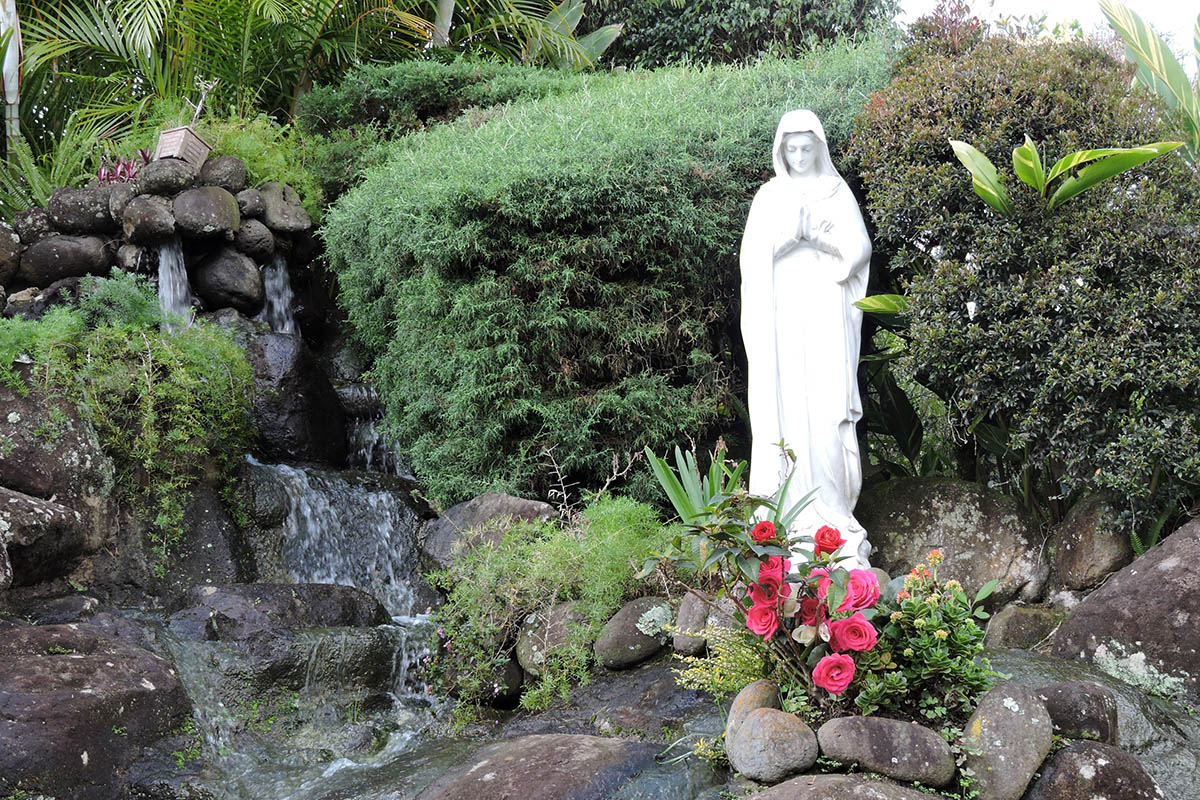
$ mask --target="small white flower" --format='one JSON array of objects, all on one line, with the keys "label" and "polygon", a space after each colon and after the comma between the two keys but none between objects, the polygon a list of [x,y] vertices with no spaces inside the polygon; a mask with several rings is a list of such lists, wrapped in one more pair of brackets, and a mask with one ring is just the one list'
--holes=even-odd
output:
[{"label": "small white flower", "polygon": [[793,630],[792,637],[794,640],[802,645],[807,645],[813,642],[817,635],[818,631],[815,626],[802,625]]},{"label": "small white flower", "polygon": [[968,315],[969,320],[973,320],[976,313],[977,305],[975,301],[971,300],[966,302],[966,308]]},{"label": "small white flower", "polygon": [[829,642],[831,638],[830,630],[827,623],[822,623],[818,629],[818,633],[823,642]]}]

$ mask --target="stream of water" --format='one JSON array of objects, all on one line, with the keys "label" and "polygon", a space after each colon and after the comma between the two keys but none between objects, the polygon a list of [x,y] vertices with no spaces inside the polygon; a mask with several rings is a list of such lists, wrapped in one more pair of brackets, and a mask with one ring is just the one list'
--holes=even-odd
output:
[{"label": "stream of water", "polygon": [[193,317],[190,291],[180,238],[176,236],[169,241],[159,246],[158,257],[158,293],[160,308],[163,313],[165,329],[171,333],[191,325]]},{"label": "stream of water", "polygon": [[265,304],[259,318],[269,324],[272,332],[293,335],[299,333],[293,310],[294,296],[291,285],[285,256],[279,252],[275,252],[268,263],[262,267],[262,273],[265,296]]}]

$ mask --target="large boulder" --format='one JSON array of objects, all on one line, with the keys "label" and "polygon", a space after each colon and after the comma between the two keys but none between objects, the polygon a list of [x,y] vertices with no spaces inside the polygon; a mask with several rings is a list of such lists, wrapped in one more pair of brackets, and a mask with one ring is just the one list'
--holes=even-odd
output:
[{"label": "large boulder", "polygon": [[418,800],[479,800],[483,798],[519,798],[523,800],[601,800],[612,795],[627,779],[654,765],[654,756],[661,749],[658,745],[606,737],[561,735],[532,735],[496,743],[483,748],[435,781],[418,796]]},{"label": "large boulder", "polygon": [[127,204],[135,197],[140,194],[136,183],[128,182],[116,182],[108,185],[109,192],[108,207],[110,217],[118,224],[123,218],[124,210]]},{"label": "large boulder", "polygon": [[867,769],[897,780],[916,782],[937,788],[945,787],[953,780],[956,770],[954,757],[946,741],[933,731],[918,724],[880,717],[864,716],[834,718],[818,728],[817,736],[821,751],[825,757],[844,763],[856,763]]},{"label": "large boulder", "polygon": [[780,692],[778,684],[768,679],[760,679],[742,688],[732,701],[726,720],[724,735],[726,742],[731,741],[737,734],[743,722],[755,711],[761,708],[781,709],[782,705]]},{"label": "large boulder", "polygon": [[24,249],[20,239],[16,232],[6,224],[0,222],[0,286],[7,286],[18,272],[20,265],[20,256]]},{"label": "large boulder", "polygon": [[160,594],[179,594],[196,585],[227,585],[255,579],[253,562],[241,531],[233,520],[215,488],[202,484],[194,488],[184,508],[183,526],[185,531],[177,547],[173,548],[158,590]]},{"label": "large boulder", "polygon": [[1000,684],[983,696],[964,729],[964,748],[967,752],[966,766],[973,771],[978,800],[1019,800],[1039,767],[1049,753],[1052,742],[1052,724],[1047,710],[1034,690],[1017,684]]},{"label": "large boulder", "polygon": [[1041,776],[1026,796],[1025,800],[1097,800],[1101,798],[1116,800],[1167,800],[1167,796],[1133,756],[1116,747],[1096,742],[1079,741],[1052,755],[1042,767]]},{"label": "large boulder", "polygon": [[235,245],[238,250],[253,259],[264,262],[275,252],[275,241],[274,236],[267,227],[257,220],[253,219],[245,219],[242,223],[236,235]]},{"label": "large boulder", "polygon": [[496,493],[488,493],[451,507],[442,516],[426,525],[421,534],[422,552],[431,564],[438,568],[450,567],[462,552],[483,543],[497,544],[513,521],[550,520],[555,514],[554,508],[547,503]]},{"label": "large boulder", "polygon": [[0,487],[0,548],[7,549],[11,568],[9,582],[19,585],[28,585],[64,574],[69,571],[75,559],[89,550],[89,532],[82,514],[53,501],[37,498]]},{"label": "large boulder", "polygon": [[1116,746],[1119,742],[1117,703],[1113,692],[1101,685],[1090,681],[1065,681],[1042,687],[1037,690],[1038,695],[1045,705],[1050,715],[1055,735],[1073,739],[1088,739]]},{"label": "large boulder", "polygon": [[971,595],[992,578],[1000,582],[987,604],[994,609],[1017,597],[1030,602],[1038,599],[1042,594],[1049,572],[1037,526],[1014,498],[972,483],[950,478],[913,478],[885,481],[864,490],[854,513],[868,532],[872,547],[872,561],[892,575],[904,575],[914,566],[923,562],[931,549],[941,549],[946,558],[939,570],[939,578],[959,580]]},{"label": "large boulder", "polygon": [[33,286],[46,287],[61,279],[91,274],[106,275],[113,261],[113,254],[100,237],[59,235],[43,238],[28,247],[22,255],[19,276]]},{"label": "large boulder", "polygon": [[683,595],[677,612],[676,627],[679,632],[673,635],[672,643],[674,651],[678,654],[696,656],[703,654],[707,647],[707,639],[702,635],[688,635],[692,634],[703,634],[709,616],[711,597],[691,589]]},{"label": "large boulder", "polygon": [[0,640],[0,795],[14,794],[20,789],[73,800],[108,800],[119,795],[123,773],[148,744],[178,729],[191,712],[186,694],[169,663],[143,649],[104,636],[98,629],[85,625],[20,626],[7,629]]},{"label": "large boulder", "polygon": [[1124,670],[1129,680],[1200,704],[1200,686],[1197,682],[1200,660],[1200,543],[1200,520],[1191,521],[1165,539],[1161,544],[1118,572],[1075,608],[1053,636],[1054,655],[1102,664],[1107,671]]},{"label": "large boulder", "polygon": [[1116,513],[1104,496],[1092,495],[1082,499],[1073,506],[1055,532],[1057,542],[1056,559],[1058,578],[1065,587],[1075,590],[1087,590],[1097,585],[1108,576],[1133,560],[1134,554],[1128,533],[1118,522]]},{"label": "large boulder", "polygon": [[51,224],[49,216],[45,209],[37,207],[16,213],[13,218],[13,228],[25,246],[31,245],[46,237],[57,233]]},{"label": "large boulder", "polygon": [[930,793],[899,785],[887,780],[881,780],[873,776],[851,775],[802,775],[753,795],[756,800],[930,800]]},{"label": "large boulder", "polygon": [[810,727],[793,714],[770,708],[759,708],[750,713],[738,728],[736,734],[726,741],[726,750],[732,767],[746,777],[762,783],[776,783],[791,775],[806,771],[815,763],[818,753],[818,741]]},{"label": "large boulder", "polygon": [[194,292],[203,302],[207,309],[233,308],[247,315],[254,315],[262,308],[265,297],[264,285],[260,271],[253,260],[229,246],[222,246],[207,257],[191,272],[191,284]]},{"label": "large boulder", "polygon": [[190,163],[181,159],[169,158],[162,158],[145,165],[138,170],[137,185],[142,193],[160,195],[168,197],[173,196],[195,185],[198,170]]},{"label": "large boulder", "polygon": [[105,233],[115,229],[116,225],[109,212],[110,192],[108,185],[96,185],[78,189],[62,188],[54,190],[47,204],[47,212],[52,223],[57,229],[66,233],[77,234]]},{"label": "large boulder", "polygon": [[277,182],[267,182],[258,187],[258,191],[262,198],[263,208],[260,219],[272,232],[292,234],[312,229],[312,218],[300,207],[299,200],[292,188]]},{"label": "large boulder", "polygon": [[242,191],[246,188],[248,176],[246,165],[241,159],[233,156],[222,156],[207,159],[201,168],[199,174],[199,181],[202,185],[211,186],[218,186],[235,195]]},{"label": "large boulder", "polygon": [[122,213],[122,222],[125,238],[131,243],[145,245],[157,244],[167,240],[174,236],[175,228],[175,219],[171,209],[171,204],[164,198],[154,195],[139,195],[125,204]]},{"label": "large boulder", "polygon": [[240,213],[236,198],[225,189],[215,186],[208,186],[185,190],[172,200],[172,208],[177,227],[181,234],[199,238],[226,236],[230,237],[237,231],[240,224]]},{"label": "large boulder", "polygon": [[627,603],[605,624],[594,644],[594,650],[598,663],[608,669],[627,669],[658,654],[666,646],[666,636],[657,631],[648,632],[641,620],[656,612],[668,625],[672,618],[672,611],[666,598],[656,597],[641,597]]},{"label": "large boulder", "polygon": [[531,676],[537,677],[545,664],[547,652],[565,645],[570,639],[573,627],[586,623],[586,618],[582,612],[578,611],[574,602],[565,602],[527,614],[519,629],[515,653],[521,667]]},{"label": "large boulder", "polygon": [[985,644],[994,647],[1016,647],[1032,649],[1051,634],[1064,617],[1063,613],[1039,606],[1029,606],[1010,604],[993,615],[987,622]]},{"label": "large boulder", "polygon": [[196,586],[188,590],[181,602],[182,609],[172,614],[172,628],[194,638],[197,631],[190,623],[198,618],[204,620],[203,634],[200,638],[225,641],[242,641],[276,635],[281,632],[318,627],[355,627],[381,625],[390,621],[389,615],[376,598],[354,587],[331,584],[247,584],[226,586]]}]

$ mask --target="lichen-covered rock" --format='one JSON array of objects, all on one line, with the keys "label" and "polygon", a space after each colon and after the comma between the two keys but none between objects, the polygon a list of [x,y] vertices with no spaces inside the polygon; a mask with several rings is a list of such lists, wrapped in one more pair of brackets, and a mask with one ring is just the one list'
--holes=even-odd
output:
[{"label": "lichen-covered rock", "polygon": [[87,551],[90,541],[85,518],[79,512],[53,501],[34,497],[0,487],[0,545],[6,549],[11,566],[10,584],[28,585],[64,574],[69,571],[75,558]]},{"label": "lichen-covered rock", "polygon": [[142,245],[154,245],[168,240],[175,234],[175,221],[170,202],[164,198],[154,195],[139,195],[126,203],[122,215],[122,225],[125,238],[132,243]]},{"label": "lichen-covered rock", "polygon": [[222,156],[207,159],[200,170],[199,179],[200,184],[210,186],[218,186],[235,195],[245,189],[248,177],[247,168],[242,160],[233,156]]},{"label": "lichen-covered rock", "polygon": [[109,216],[116,222],[120,222],[123,217],[124,209],[128,202],[139,194],[138,185],[132,182],[116,182],[108,185]]},{"label": "lichen-covered rock", "polygon": [[418,796],[418,800],[482,800],[486,798],[511,798],[523,800],[599,800],[609,797],[629,778],[653,765],[660,746],[620,739],[581,735],[525,735],[484,747],[436,780]]},{"label": "lichen-covered rock", "polygon": [[642,621],[644,617],[651,622],[651,630],[656,623],[651,621],[654,611],[663,617],[663,622],[669,624],[672,618],[672,612],[666,598],[656,597],[641,597],[627,603],[604,625],[593,647],[598,662],[606,668],[616,670],[629,668],[654,656],[665,647],[665,636],[658,631],[647,633]]},{"label": "lichen-covered rock", "polygon": [[726,750],[732,767],[744,776],[761,783],[774,784],[792,775],[805,771],[815,763],[818,753],[818,741],[810,727],[793,714],[770,708],[758,708],[750,713],[738,728],[736,734],[726,741]]},{"label": "lichen-covered rock", "polygon": [[973,771],[978,800],[1019,800],[1050,749],[1052,741],[1052,725],[1048,712],[1033,689],[1010,683],[997,686],[983,696],[964,730],[964,748],[967,752],[966,766]]},{"label": "lichen-covered rock", "polygon": [[16,232],[6,224],[0,222],[0,286],[8,285],[17,272],[20,266],[20,256],[24,249],[20,239]]},{"label": "lichen-covered rock", "polygon": [[518,661],[527,674],[536,677],[540,675],[545,663],[547,652],[563,645],[570,639],[572,628],[585,622],[586,618],[577,608],[577,604],[573,602],[564,602],[544,610],[532,612],[527,615],[520,626],[515,651]]},{"label": "lichen-covered rock", "polygon": [[80,277],[68,277],[57,281],[44,288],[33,287],[14,293],[7,298],[3,316],[7,318],[21,317],[32,320],[40,319],[47,310],[56,306],[72,305],[79,296]]},{"label": "lichen-covered rock", "polygon": [[1128,533],[1117,521],[1115,512],[1103,496],[1092,495],[1082,499],[1072,507],[1055,532],[1057,541],[1056,560],[1059,580],[1068,588],[1076,590],[1089,589],[1097,585],[1105,578],[1133,560],[1134,554]]},{"label": "lichen-covered rock", "polygon": [[1025,800],[1167,800],[1166,795],[1135,758],[1117,747],[1101,743],[1082,741],[1073,744],[1051,756],[1043,766],[1041,776],[1026,796]]},{"label": "lichen-covered rock", "polygon": [[31,245],[46,237],[57,233],[51,224],[47,211],[39,206],[16,213],[13,219],[13,228],[24,245]]},{"label": "lichen-covered rock", "polygon": [[257,189],[246,189],[237,193],[236,197],[242,217],[258,218],[262,215],[265,207],[262,195]]},{"label": "lichen-covered rock", "polygon": [[1011,604],[996,613],[988,620],[985,638],[985,644],[994,647],[1016,647],[1030,649],[1048,637],[1065,616],[1063,613],[1039,606],[1026,606]]},{"label": "lichen-covered rock", "polygon": [[137,184],[141,193],[171,197],[193,186],[197,178],[197,170],[191,163],[176,158],[162,158],[140,167],[137,177]]},{"label": "lichen-covered rock", "polygon": [[1073,609],[1054,635],[1052,652],[1059,656],[1103,664],[1106,671],[1124,672],[1128,681],[1154,688],[1158,693],[1186,698],[1191,703],[1200,702],[1200,667],[1200,561],[1200,520],[1192,520],[1118,573]]},{"label": "lichen-covered rock", "polygon": [[816,733],[821,751],[825,757],[844,763],[856,763],[870,770],[894,779],[920,783],[938,788],[946,786],[953,780],[956,769],[955,760],[946,741],[933,731],[914,723],[880,717],[863,716],[836,718],[825,723]]},{"label": "lichen-covered rock", "polygon": [[1119,740],[1117,706],[1113,692],[1097,683],[1086,681],[1068,681],[1055,683],[1038,689],[1037,694],[1045,705],[1050,716],[1055,734],[1074,739],[1088,739],[1116,746],[1120,744]]},{"label": "lichen-covered rock", "polygon": [[77,234],[107,233],[117,227],[109,212],[110,191],[108,185],[96,185],[77,189],[63,188],[54,190],[47,203],[47,211],[51,222],[55,228],[66,233]]},{"label": "lichen-covered rock", "polygon": [[29,246],[21,257],[20,277],[32,286],[46,287],[59,280],[69,277],[78,277],[89,274],[106,275],[112,263],[112,254],[100,237],[91,236],[57,235],[44,238]]},{"label": "lichen-covered rock", "polygon": [[239,251],[260,262],[264,261],[275,252],[275,238],[268,228],[256,219],[248,219],[243,221],[236,235],[235,245]]},{"label": "lichen-covered rock", "polygon": [[254,261],[231,247],[223,246],[213,252],[193,270],[191,284],[194,291],[208,309],[232,308],[249,316],[256,314],[263,306],[265,293],[262,276]]},{"label": "lichen-covered rock", "polygon": [[292,188],[277,182],[268,182],[258,187],[263,203],[261,221],[275,233],[296,233],[310,229],[313,221],[299,205],[299,199]]},{"label": "lichen-covered rock", "polygon": [[237,202],[233,195],[224,189],[216,186],[208,186],[183,191],[173,199],[172,208],[177,228],[181,234],[199,238],[226,237],[231,239],[240,226],[240,214]]},{"label": "lichen-covered rock", "polygon": [[117,251],[116,262],[116,267],[126,272],[137,272],[143,270],[143,248],[134,244],[127,243],[120,246]]},{"label": "lichen-covered rock", "polygon": [[450,567],[463,552],[484,543],[498,543],[513,522],[536,520],[547,521],[555,515],[555,509],[547,503],[498,493],[487,493],[451,507],[442,516],[426,525],[421,533],[421,550],[426,559],[437,568]]},{"label": "lichen-covered rock", "polygon": [[752,795],[757,800],[930,800],[930,794],[871,776],[851,775],[802,775]]},{"label": "lichen-covered rock", "polygon": [[1031,603],[1041,597],[1049,572],[1038,527],[1014,497],[989,490],[976,484],[951,478],[912,478],[881,482],[863,491],[855,510],[857,518],[870,533],[873,560],[891,575],[905,574],[933,549],[941,549],[947,558],[938,571],[942,579],[958,579],[971,595],[992,578],[1000,583],[987,602],[988,608],[998,608],[1016,597]]},{"label": "lichen-covered rock", "polygon": [[781,698],[778,683],[765,679],[760,679],[746,686],[736,695],[727,715],[724,737],[727,743],[732,740],[747,717],[754,711],[761,708],[781,709]]},{"label": "lichen-covered rock", "polygon": [[390,622],[390,616],[376,598],[354,587],[330,584],[245,584],[222,586],[195,586],[188,590],[179,604],[182,608],[171,617],[173,622],[199,610],[207,617],[212,639],[227,641],[243,641],[305,628],[374,626]]},{"label": "lichen-covered rock", "polygon": [[191,709],[183,688],[168,662],[142,649],[104,636],[97,628],[81,625],[16,626],[0,635],[0,789],[0,794],[16,793],[20,787],[36,787],[40,793],[77,800],[108,800],[120,794],[123,773],[147,745],[177,729],[188,717]]},{"label": "lichen-covered rock", "polygon": [[693,591],[688,591],[683,596],[677,613],[676,626],[681,632],[673,635],[673,650],[680,655],[701,655],[707,649],[707,639],[702,635],[689,635],[683,632],[695,632],[702,633],[706,625],[710,610],[706,597]]}]

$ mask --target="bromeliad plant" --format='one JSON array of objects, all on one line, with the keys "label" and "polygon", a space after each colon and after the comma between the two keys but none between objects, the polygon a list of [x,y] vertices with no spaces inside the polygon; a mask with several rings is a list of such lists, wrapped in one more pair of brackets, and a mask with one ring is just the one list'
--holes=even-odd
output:
[{"label": "bromeliad plant", "polygon": [[662,561],[689,570],[720,587],[717,593],[732,600],[736,620],[762,639],[781,682],[799,688],[827,708],[850,687],[856,672],[856,658],[874,649],[878,634],[872,622],[881,591],[875,574],[865,569],[846,569],[836,561],[845,542],[837,530],[822,526],[813,537],[788,537],[786,532],[810,498],[787,510],[781,506],[791,480],[790,476],[772,499],[752,495],[740,484],[746,463],[726,464],[723,448],[718,448],[706,477],[701,476],[693,456],[676,450],[677,475],[664,460],[647,451],[652,469],[687,527],[665,552],[655,553],[645,564],[642,575],[650,574]]}]

